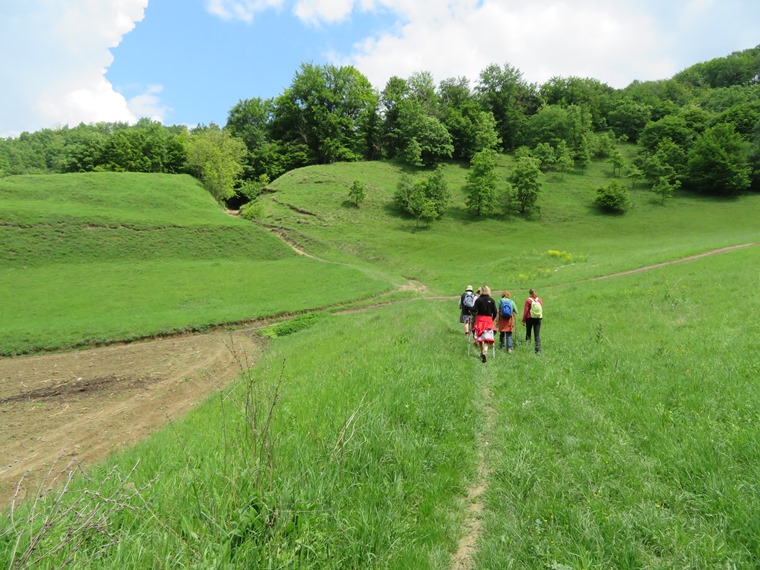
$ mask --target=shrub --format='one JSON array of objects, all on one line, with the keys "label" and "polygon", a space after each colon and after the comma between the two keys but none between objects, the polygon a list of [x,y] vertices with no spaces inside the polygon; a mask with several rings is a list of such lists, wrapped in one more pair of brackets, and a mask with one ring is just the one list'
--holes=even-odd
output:
[{"label": "shrub", "polygon": [[354,180],[348,194],[349,199],[357,208],[363,202],[366,196],[366,188],[364,184],[359,180]]},{"label": "shrub", "polygon": [[618,214],[622,214],[630,208],[631,203],[628,191],[619,181],[615,180],[605,187],[601,187],[597,189],[597,196],[594,203],[602,210],[608,212]]},{"label": "shrub", "polygon": [[240,216],[245,219],[250,220],[258,220],[263,218],[264,214],[264,209],[261,203],[256,201],[252,201],[245,204],[240,208]]}]

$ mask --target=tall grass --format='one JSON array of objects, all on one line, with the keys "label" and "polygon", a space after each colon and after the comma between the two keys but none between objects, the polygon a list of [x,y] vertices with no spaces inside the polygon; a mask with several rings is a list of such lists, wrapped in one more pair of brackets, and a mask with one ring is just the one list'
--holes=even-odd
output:
[{"label": "tall grass", "polygon": [[[519,336],[516,351],[482,363],[467,354],[454,301],[419,301],[358,313],[310,319],[272,341],[264,359],[248,376],[160,434],[114,459],[90,476],[108,497],[114,470],[129,474],[127,507],[107,520],[107,529],[118,530],[119,541],[94,558],[106,538],[92,539],[74,553],[77,567],[292,567],[447,568],[462,532],[467,491],[477,480],[478,450],[484,450],[487,469],[483,534],[478,537],[475,568],[754,568],[760,560],[760,461],[759,362],[754,356],[760,325],[748,316],[759,310],[754,248],[624,277],[538,290],[544,301],[543,352],[539,357]],[[271,444],[262,456],[250,442],[251,382],[259,386],[255,402],[277,401],[265,430]],[[39,529],[39,520],[19,526],[27,511],[20,509],[0,537],[0,561],[7,563],[17,528],[26,531],[17,549],[20,553]],[[72,552],[65,549],[42,566],[53,567]]]},{"label": "tall grass", "polygon": [[[756,356],[760,279],[757,247],[607,280],[579,282],[583,278],[658,262],[717,247],[756,240],[757,195],[719,203],[683,195],[663,207],[638,193],[632,213],[610,219],[585,209],[596,181],[606,179],[604,164],[554,181],[543,197],[542,218],[471,221],[455,199],[450,217],[422,231],[387,208],[399,169],[385,162],[304,169],[280,180],[267,208],[267,223],[287,227],[289,235],[337,264],[286,256],[217,259],[184,257],[177,245],[165,258],[153,251],[108,262],[45,263],[45,255],[27,254],[29,266],[13,261],[0,272],[0,289],[18,292],[3,308],[4,346],[13,350],[163,329],[320,306],[385,290],[400,276],[417,278],[434,290],[458,293],[466,282],[511,288],[519,307],[527,287],[536,286],[544,302],[543,353],[537,357],[526,343],[485,364],[467,356],[455,301],[412,301],[356,314],[326,315],[271,330],[274,339],[263,361],[186,418],[88,474],[91,481],[73,480],[64,493],[4,515],[0,532],[0,564],[10,568],[39,539],[40,568],[57,567],[69,561],[78,568],[274,567],[375,568],[446,568],[461,536],[467,490],[477,479],[478,451],[484,450],[488,471],[484,526],[475,559],[477,568],[750,568],[760,566],[760,410],[760,361]],[[99,520],[75,541],[77,509],[50,527],[44,522],[69,504],[85,505]],[[364,176],[373,181],[362,208],[343,206],[351,180]],[[464,169],[449,166],[451,181],[464,180]],[[247,370],[250,355],[240,355],[241,370]]]},{"label": "tall grass", "polygon": [[515,360],[511,375],[494,381],[495,409],[500,410],[490,459],[495,467],[487,497],[488,521],[478,560],[478,568],[538,567],[577,568],[668,568],[755,567],[760,561],[760,450],[755,443],[760,437],[758,402],[760,363],[753,355],[760,328],[748,315],[758,309],[758,273],[744,270],[756,264],[758,253],[748,250],[622,278],[579,286],[560,287],[545,291],[544,357]]},{"label": "tall grass", "polygon": [[[437,307],[420,303],[361,314],[325,317],[308,328],[278,339],[262,364],[228,391],[210,399],[201,409],[103,467],[102,474],[115,470],[130,474],[129,488],[140,490],[109,523],[120,539],[99,558],[92,557],[103,539],[86,542],[75,554],[66,549],[44,562],[50,568],[72,554],[78,567],[301,567],[344,568],[348,567],[445,568],[456,543],[460,520],[459,499],[476,465],[472,450],[482,416],[479,385],[472,377],[479,363],[462,357],[461,332],[448,330],[448,315]],[[277,401],[271,414],[271,476],[260,477],[262,464],[246,441],[250,402],[271,401],[276,386]],[[25,534],[19,552],[40,530],[40,519],[21,526]],[[5,564],[15,535],[9,533],[0,538]],[[259,386],[254,399],[249,398],[251,381]],[[23,520],[24,510],[16,513],[16,520]]]}]

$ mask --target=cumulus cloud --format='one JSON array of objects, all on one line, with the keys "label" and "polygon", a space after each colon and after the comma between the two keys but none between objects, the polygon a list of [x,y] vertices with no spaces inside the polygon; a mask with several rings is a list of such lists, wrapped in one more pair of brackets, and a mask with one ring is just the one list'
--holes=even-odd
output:
[{"label": "cumulus cloud", "polygon": [[128,108],[133,115],[137,117],[147,117],[154,121],[163,122],[163,119],[172,109],[162,103],[160,96],[163,90],[163,86],[159,85],[149,85],[144,92],[128,99]]},{"label": "cumulus cloud", "polygon": [[339,22],[347,19],[354,9],[354,0],[299,0],[294,7],[294,12],[299,19],[313,25],[317,25],[322,22],[331,23]]},{"label": "cumulus cloud", "polygon": [[360,68],[376,86],[383,86],[391,75],[407,76],[415,71],[428,70],[438,79],[461,76],[474,80],[485,67],[493,63],[500,65],[507,63],[521,70],[526,81],[541,83],[556,75],[592,77],[616,87],[623,87],[634,78],[650,79],[663,78],[673,71],[673,62],[658,55],[659,35],[653,18],[635,7],[635,3],[589,0],[570,3],[557,0],[538,3],[507,0],[485,0],[478,2],[470,0],[426,0],[407,7],[397,0],[377,0],[397,11],[405,23],[396,31],[383,33],[360,42],[344,59]]},{"label": "cumulus cloud", "polygon": [[[507,63],[521,70],[526,81],[542,83],[555,76],[577,76],[597,79],[620,89],[635,79],[648,80],[668,78],[688,65],[753,45],[728,48],[741,29],[748,42],[760,32],[760,23],[752,24],[753,18],[760,20],[760,5],[754,0],[674,0],[664,3],[659,0],[588,0],[527,2],[520,0],[297,0],[293,12],[307,24],[329,23],[349,19],[351,11],[382,11],[397,15],[397,24],[393,29],[379,32],[358,42],[351,53],[329,53],[334,63],[353,63],[378,87],[382,87],[391,75],[406,77],[416,71],[429,71],[438,79],[461,76],[474,80],[487,65]],[[737,14],[743,14],[745,25],[727,30],[725,23],[729,19],[735,24]]]},{"label": "cumulus cloud", "polygon": [[101,121],[120,121],[133,122],[136,118],[124,97],[116,91],[104,75],[113,58],[109,49],[115,47],[143,16],[148,0],[68,0],[64,2],[52,2],[45,0],[27,0],[0,8],[0,49],[6,62],[0,69],[0,136],[15,136],[23,130],[31,131],[51,127]]}]

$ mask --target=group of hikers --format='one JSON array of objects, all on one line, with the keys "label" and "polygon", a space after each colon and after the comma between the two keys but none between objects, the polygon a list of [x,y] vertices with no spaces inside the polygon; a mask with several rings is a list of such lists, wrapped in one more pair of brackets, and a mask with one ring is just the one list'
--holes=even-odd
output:
[{"label": "group of hikers", "polygon": [[[499,348],[506,349],[508,353],[513,353],[513,336],[517,313],[517,307],[508,290],[504,290],[498,302],[491,297],[491,288],[484,284],[474,292],[472,285],[468,285],[459,300],[460,322],[464,324],[464,331],[469,343],[469,336],[472,331],[474,342],[478,345],[482,362],[486,363],[489,347],[495,344],[495,331],[499,330]],[[532,335],[535,339],[535,352],[540,355],[541,349],[540,331],[543,314],[543,302],[536,294],[535,289],[531,288],[524,305],[521,321],[526,328],[526,342],[530,343]]]}]

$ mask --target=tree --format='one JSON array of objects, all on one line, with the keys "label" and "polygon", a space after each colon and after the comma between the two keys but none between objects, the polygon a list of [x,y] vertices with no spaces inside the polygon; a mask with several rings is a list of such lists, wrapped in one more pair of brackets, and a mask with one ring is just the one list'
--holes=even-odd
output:
[{"label": "tree", "polygon": [[621,153],[617,150],[613,150],[613,152],[609,159],[609,161],[613,168],[613,176],[618,176],[622,173],[625,166],[625,160]]},{"label": "tree", "polygon": [[636,164],[630,164],[625,167],[624,176],[631,180],[631,188],[634,189],[636,181],[643,177],[644,173]]},{"label": "tree", "polygon": [[515,199],[519,206],[521,213],[525,213],[533,208],[537,201],[541,188],[541,172],[537,158],[524,157],[517,160],[513,171],[509,177],[509,181],[514,189],[515,193]]},{"label": "tree", "polygon": [[473,156],[467,176],[467,181],[465,187],[465,202],[469,210],[478,217],[492,213],[495,209],[497,204],[497,179],[495,171],[496,165],[496,152],[492,150],[483,150]]},{"label": "tree", "polygon": [[635,143],[638,139],[640,133],[647,123],[651,120],[652,114],[652,110],[651,106],[645,103],[635,101],[631,96],[624,96],[614,103],[608,117],[608,123],[618,137],[625,136],[630,141]]},{"label": "tree", "polygon": [[574,158],[580,158],[584,145],[588,144],[588,140],[591,134],[591,117],[587,111],[577,106],[562,107],[557,105],[548,105],[543,107],[534,115],[529,118],[523,131],[523,143],[533,148],[542,142],[546,143],[555,148],[563,139],[572,151]]},{"label": "tree", "polygon": [[382,145],[388,158],[396,158],[403,150],[401,139],[399,116],[399,106],[402,101],[408,97],[409,91],[409,87],[406,80],[396,76],[392,76],[388,81],[380,96],[381,111],[383,119],[381,130]]},{"label": "tree", "polygon": [[366,188],[364,184],[359,180],[354,180],[349,191],[349,199],[356,205],[357,209],[364,200],[366,196]]},{"label": "tree", "polygon": [[398,142],[402,152],[402,157],[408,164],[430,166],[452,156],[454,149],[451,136],[445,126],[436,118],[425,113],[425,108],[420,102],[407,98],[398,105],[399,134]]},{"label": "tree", "polygon": [[545,142],[540,142],[532,152],[533,156],[538,159],[540,163],[540,167],[542,171],[547,171],[554,167],[556,163],[555,149],[552,146]]},{"label": "tree", "polygon": [[501,67],[495,64],[491,64],[480,73],[479,78],[474,90],[476,99],[480,102],[483,109],[491,113],[495,121],[496,131],[501,141],[502,149],[506,151],[515,149],[520,143],[521,132],[527,117],[534,114],[540,105],[540,100],[534,86],[525,82],[520,71],[515,67],[505,64]]},{"label": "tree", "polygon": [[751,172],[748,155],[749,147],[739,134],[735,132],[733,124],[716,124],[697,139],[689,153],[685,181],[685,186],[699,192],[729,195],[735,195],[749,188]]},{"label": "tree", "polygon": [[339,67],[332,65],[317,66],[310,64],[302,64],[290,87],[275,100],[274,116],[271,135],[284,142],[295,142],[304,146],[310,163],[320,164],[341,161],[359,160],[368,154],[366,132],[378,105],[377,96],[368,79],[352,66]]},{"label": "tree", "polygon": [[627,190],[620,181],[614,180],[608,186],[598,188],[595,203],[602,210],[610,213],[621,214],[628,210],[631,204],[629,195]]},{"label": "tree", "polygon": [[243,164],[246,154],[246,147],[243,141],[234,137],[228,132],[211,123],[210,126],[197,129],[192,132],[188,138],[187,165],[189,172],[201,180],[208,191],[220,202],[232,197],[235,193],[234,187],[243,171]]},{"label": "tree", "polygon": [[442,217],[447,206],[450,196],[441,165],[428,177],[415,180],[409,175],[403,175],[398,182],[396,191],[394,195],[394,201],[399,209],[417,220],[424,219],[429,223],[434,220]]},{"label": "tree", "polygon": [[642,148],[650,152],[655,152],[661,141],[668,138],[684,150],[688,150],[695,139],[695,133],[688,125],[684,118],[676,115],[668,115],[659,120],[648,123],[641,132],[638,143]]},{"label": "tree", "polygon": [[454,148],[453,157],[461,159],[470,160],[475,153],[486,148],[496,149],[500,144],[500,140],[496,130],[496,124],[492,114],[483,110],[470,92],[467,78],[451,78],[441,82],[439,92],[442,122],[451,135]]},{"label": "tree", "polygon": [[672,196],[673,191],[681,185],[680,181],[676,180],[675,181],[666,176],[662,176],[656,180],[651,190],[661,197],[661,204],[664,205],[666,198]]},{"label": "tree", "polygon": [[569,172],[573,168],[575,164],[570,151],[565,141],[560,141],[555,151],[556,158],[555,161],[555,167],[563,179],[565,173]]},{"label": "tree", "polygon": [[590,78],[570,77],[566,78],[558,77],[553,77],[539,88],[539,93],[547,105],[558,105],[563,107],[576,106],[589,110],[593,128],[598,129],[606,127],[608,113],[613,104],[613,94],[615,90],[611,87],[595,79]]}]

